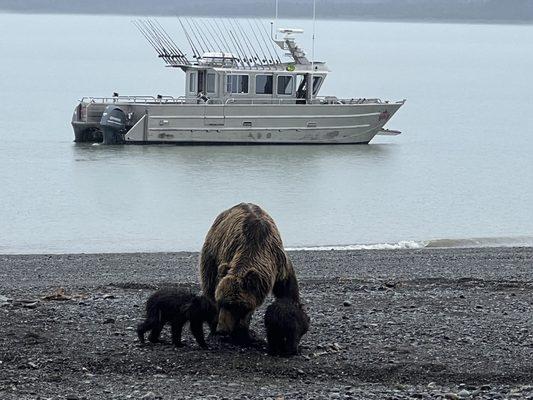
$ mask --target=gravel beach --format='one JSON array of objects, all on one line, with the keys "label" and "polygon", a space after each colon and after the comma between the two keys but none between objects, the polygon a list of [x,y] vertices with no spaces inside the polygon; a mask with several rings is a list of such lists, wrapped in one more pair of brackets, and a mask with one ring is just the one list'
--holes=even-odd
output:
[{"label": "gravel beach", "polygon": [[[465,398],[488,399],[533,398],[533,248],[487,248],[482,249],[438,249],[378,251],[290,251],[299,280],[302,295],[311,318],[311,329],[302,341],[302,355],[287,359],[267,356],[265,350],[239,348],[212,337],[208,338],[209,349],[201,351],[188,331],[184,334],[185,348],[175,349],[169,344],[139,345],[134,328],[142,320],[146,298],[158,287],[177,286],[198,290],[198,253],[45,255],[0,255],[0,399],[194,399],[198,398],[345,399],[460,399]],[[261,319],[269,300],[255,313],[252,326],[258,336],[265,338]],[[163,337],[170,340],[169,331],[165,329]]]}]

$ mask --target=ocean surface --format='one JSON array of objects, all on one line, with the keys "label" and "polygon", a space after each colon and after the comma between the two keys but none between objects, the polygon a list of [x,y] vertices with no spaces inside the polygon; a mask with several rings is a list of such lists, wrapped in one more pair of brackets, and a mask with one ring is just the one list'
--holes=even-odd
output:
[{"label": "ocean surface", "polygon": [[[198,250],[217,213],[239,202],[255,202],[267,210],[276,221],[288,248],[393,248],[435,246],[533,245],[533,236],[533,26],[321,21],[317,22],[316,59],[326,60],[332,70],[320,93],[346,97],[376,97],[408,101],[386,126],[404,132],[398,137],[378,137],[369,145],[337,146],[188,147],[166,146],[107,146],[74,143],[70,120],[78,99],[84,96],[107,96],[115,92],[134,95],[183,94],[184,73],[166,68],[131,23],[131,17],[0,14],[0,253],[120,252]],[[310,21],[280,21],[280,26],[304,27],[303,44],[310,50]],[[175,18],[158,18],[180,43],[184,41]]]}]

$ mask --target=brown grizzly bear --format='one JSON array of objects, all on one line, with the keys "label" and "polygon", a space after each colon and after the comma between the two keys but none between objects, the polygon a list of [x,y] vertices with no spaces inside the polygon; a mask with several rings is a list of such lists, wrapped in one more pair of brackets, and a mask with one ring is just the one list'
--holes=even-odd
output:
[{"label": "brown grizzly bear", "polygon": [[237,341],[250,342],[249,326],[254,310],[262,304],[270,292],[277,298],[289,298],[299,303],[299,290],[293,266],[283,248],[283,244],[278,230],[272,218],[260,207],[253,204],[241,203],[221,213],[215,220],[206,237],[200,256],[200,276],[203,293],[209,298],[215,300],[219,309],[217,332],[221,334],[229,334]]}]

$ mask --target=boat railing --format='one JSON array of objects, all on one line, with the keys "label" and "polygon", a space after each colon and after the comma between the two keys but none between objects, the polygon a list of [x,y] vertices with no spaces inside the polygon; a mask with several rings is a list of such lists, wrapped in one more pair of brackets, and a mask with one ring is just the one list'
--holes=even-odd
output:
[{"label": "boat railing", "polygon": [[225,102],[225,104],[296,104],[298,99],[294,98],[286,99],[276,99],[254,98],[235,98],[231,97],[233,98],[228,98]]},{"label": "boat railing", "polygon": [[112,97],[83,97],[80,101],[81,103],[94,104],[111,104],[119,102],[123,103],[185,103],[188,99],[184,96],[175,97],[171,96],[114,96]]},{"label": "boat railing", "polygon": [[339,102],[343,104],[379,104],[383,103],[381,99],[377,98],[342,98],[344,99],[339,99]]},{"label": "boat railing", "polygon": [[[239,98],[231,97],[225,100],[225,104],[271,104],[275,105],[286,104],[299,104],[332,105],[336,104],[340,105],[353,104],[379,104],[383,102],[379,99],[375,98],[370,99],[364,98],[360,98],[340,99],[334,96],[320,96],[322,97],[317,97],[307,102],[303,99],[298,99],[293,97],[289,99],[283,99],[247,98]],[[209,100],[208,104],[215,104],[214,101]]]}]

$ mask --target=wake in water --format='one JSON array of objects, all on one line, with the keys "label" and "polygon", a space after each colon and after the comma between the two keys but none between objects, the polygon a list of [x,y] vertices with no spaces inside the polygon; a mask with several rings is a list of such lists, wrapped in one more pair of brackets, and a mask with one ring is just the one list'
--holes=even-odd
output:
[{"label": "wake in water", "polygon": [[435,239],[424,241],[401,241],[394,243],[363,244],[343,245],[318,246],[287,248],[287,250],[301,250],[316,251],[339,250],[387,250],[410,249],[437,248],[473,248],[496,247],[533,247],[533,236],[520,236],[516,237],[479,238],[449,239]]}]

